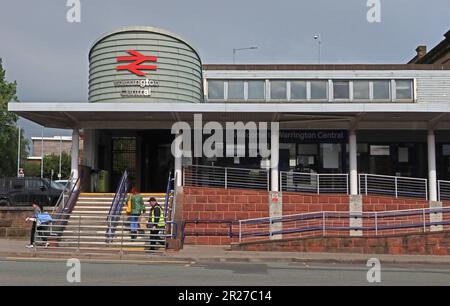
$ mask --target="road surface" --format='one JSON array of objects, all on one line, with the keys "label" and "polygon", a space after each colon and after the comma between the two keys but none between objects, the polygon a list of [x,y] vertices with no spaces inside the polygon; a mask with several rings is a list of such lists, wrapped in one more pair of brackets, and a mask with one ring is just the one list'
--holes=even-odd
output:
[{"label": "road surface", "polygon": [[[369,269],[365,265],[354,264],[289,263],[285,262],[261,263],[189,263],[185,262],[171,263],[152,263],[140,264],[131,262],[119,263],[81,262],[81,285],[171,285],[184,286],[188,285],[201,286],[236,286],[310,285],[375,285],[367,282],[367,273]],[[14,259],[0,260],[0,285],[74,285],[67,281],[66,275],[70,268],[66,266],[66,261],[60,260],[46,260]],[[434,265],[381,265],[381,285],[450,285],[450,266]]]}]

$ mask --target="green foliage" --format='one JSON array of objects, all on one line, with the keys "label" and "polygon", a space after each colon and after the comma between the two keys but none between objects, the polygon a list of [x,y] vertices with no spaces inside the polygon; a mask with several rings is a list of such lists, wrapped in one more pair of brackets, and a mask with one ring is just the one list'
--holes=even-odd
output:
[{"label": "green foliage", "polygon": [[24,170],[25,175],[28,177],[40,177],[40,171],[41,167],[40,165],[40,161],[27,161],[25,162],[24,162],[22,167]]},{"label": "green foliage", "polygon": [[[0,60],[0,176],[15,176],[17,173],[17,159],[18,137],[19,130],[16,126],[18,116],[8,111],[8,102],[17,101],[16,90],[17,86],[17,82],[8,82],[6,79],[6,72],[3,68],[1,58]],[[21,159],[27,158],[28,142],[21,133]]]},{"label": "green foliage", "polygon": [[[50,179],[52,170],[53,170],[53,180],[57,180],[59,171],[59,163],[60,159],[59,155],[52,154],[44,156],[44,177]],[[61,171],[62,175],[61,179],[67,179],[70,177],[71,167],[71,157],[64,151],[61,156]]]}]

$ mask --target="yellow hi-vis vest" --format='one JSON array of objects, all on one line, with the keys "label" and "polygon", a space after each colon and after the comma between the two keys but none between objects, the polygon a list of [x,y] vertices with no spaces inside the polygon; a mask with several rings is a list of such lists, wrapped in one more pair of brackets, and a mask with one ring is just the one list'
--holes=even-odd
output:
[{"label": "yellow hi-vis vest", "polygon": [[159,221],[157,225],[159,227],[165,227],[164,211],[163,210],[161,206],[157,205],[155,205],[155,207],[151,209],[151,222],[153,227],[155,222],[156,223],[155,209],[160,209],[160,212]]}]

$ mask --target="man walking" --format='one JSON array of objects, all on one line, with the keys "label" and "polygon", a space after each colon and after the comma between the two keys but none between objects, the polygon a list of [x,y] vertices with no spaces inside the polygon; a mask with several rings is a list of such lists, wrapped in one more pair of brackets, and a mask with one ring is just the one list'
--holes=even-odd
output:
[{"label": "man walking", "polygon": [[151,207],[149,215],[149,219],[148,228],[152,230],[150,230],[150,251],[155,249],[153,246],[156,244],[157,240],[161,240],[160,233],[165,227],[165,221],[164,212],[162,208],[153,196],[149,200]]}]

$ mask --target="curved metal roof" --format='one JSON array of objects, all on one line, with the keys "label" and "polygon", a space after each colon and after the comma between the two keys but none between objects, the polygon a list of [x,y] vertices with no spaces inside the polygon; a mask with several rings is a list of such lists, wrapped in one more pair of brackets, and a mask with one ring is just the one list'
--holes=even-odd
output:
[{"label": "curved metal roof", "polygon": [[138,31],[145,32],[150,32],[159,34],[171,37],[185,44],[191,48],[196,54],[199,58],[201,63],[201,58],[199,52],[188,42],[180,36],[176,34],[166,30],[154,27],[146,26],[126,26],[128,27],[123,27],[110,32],[104,34],[93,43],[90,49],[89,54],[89,58],[94,47],[100,42],[104,39],[108,37],[119,33],[128,32],[134,32]]}]

